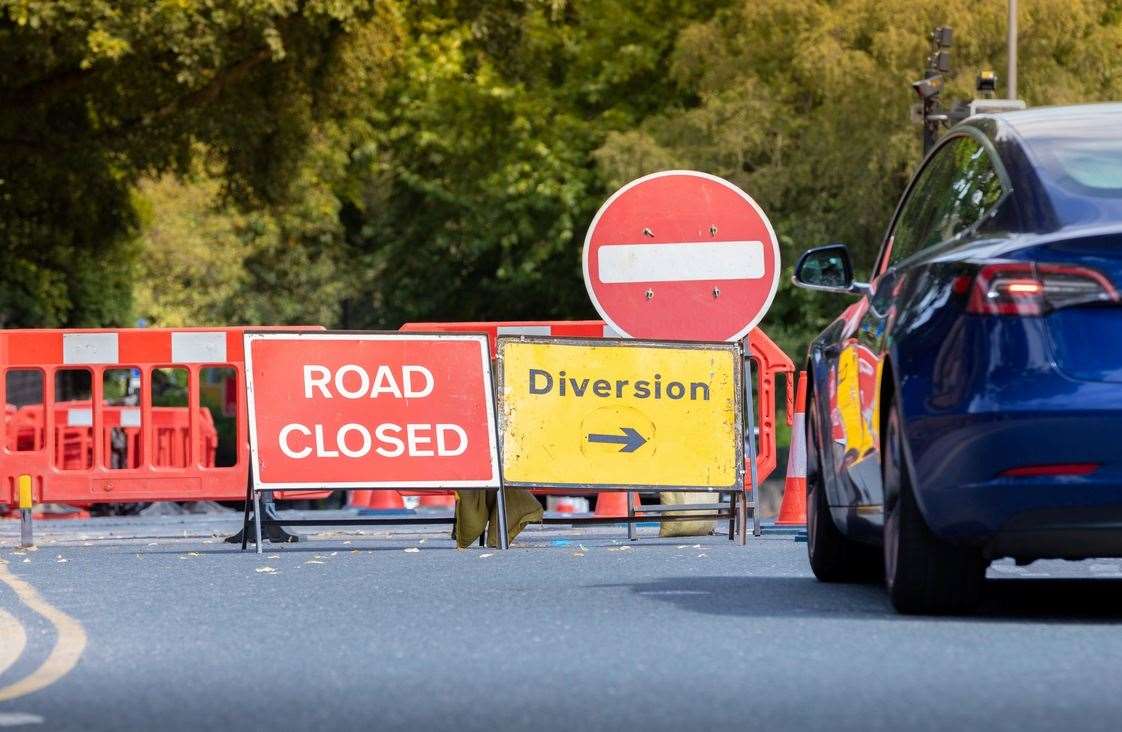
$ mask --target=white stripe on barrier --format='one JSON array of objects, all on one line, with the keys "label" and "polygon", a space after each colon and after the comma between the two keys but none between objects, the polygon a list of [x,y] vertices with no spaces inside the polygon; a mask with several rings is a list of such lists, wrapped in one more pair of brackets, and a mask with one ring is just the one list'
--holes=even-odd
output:
[{"label": "white stripe on barrier", "polygon": [[607,338],[622,338],[623,336],[617,331],[608,324],[606,322],[603,326],[602,337]]},{"label": "white stripe on barrier", "polygon": [[141,427],[141,409],[134,407],[131,408],[124,408],[121,410],[120,423],[121,427]]},{"label": "white stripe on barrier", "polygon": [[707,280],[760,279],[765,275],[763,242],[757,241],[730,241],[721,243],[605,244],[598,251],[599,280],[604,283],[667,282]]},{"label": "white stripe on barrier", "polygon": [[227,361],[226,340],[226,334],[222,332],[172,332],[172,361],[178,363],[223,362]]},{"label": "white stripe on barrier", "polygon": [[92,410],[89,408],[70,408],[67,413],[67,427],[89,427],[93,425],[92,416]]},{"label": "white stripe on barrier", "polygon": [[805,413],[798,412],[794,415],[791,434],[792,438],[789,453],[787,472],[787,478],[806,478]]},{"label": "white stripe on barrier", "polygon": [[547,336],[551,335],[550,325],[511,325],[505,326],[501,325],[497,327],[497,335],[524,335]]},{"label": "white stripe on barrier", "polygon": [[63,335],[63,364],[118,364],[118,337],[116,333],[72,333]]}]

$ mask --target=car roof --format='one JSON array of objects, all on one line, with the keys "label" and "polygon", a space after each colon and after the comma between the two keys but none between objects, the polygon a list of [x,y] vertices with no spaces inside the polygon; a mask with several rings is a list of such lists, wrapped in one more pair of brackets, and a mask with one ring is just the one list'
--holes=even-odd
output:
[{"label": "car roof", "polygon": [[1122,103],[1116,102],[1046,107],[1040,107],[1014,111],[994,113],[978,116],[996,118],[1000,123],[1012,127],[1023,139],[1028,140],[1053,133],[1056,128],[1075,120],[1091,124],[1100,123],[1105,126],[1122,126]]}]

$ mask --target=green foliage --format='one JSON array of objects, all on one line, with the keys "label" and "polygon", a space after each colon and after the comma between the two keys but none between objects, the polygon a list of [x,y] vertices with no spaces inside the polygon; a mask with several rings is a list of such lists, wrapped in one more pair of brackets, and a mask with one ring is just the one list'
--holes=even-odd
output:
[{"label": "green foliage", "polygon": [[301,160],[311,130],[336,118],[354,114],[360,101],[378,93],[386,68],[396,52],[399,20],[392,4],[367,1],[195,0],[0,0],[0,254],[8,265],[0,271],[0,325],[110,325],[127,323],[131,309],[131,288],[138,249],[133,244],[138,222],[130,190],[142,174],[185,173],[201,142],[213,168],[235,200],[252,205],[281,202],[288,192],[287,176]]},{"label": "green foliage", "polygon": [[[752,194],[769,214],[779,235],[788,276],[799,251],[831,240],[849,243],[858,267],[868,272],[898,198],[921,157],[918,127],[908,122],[908,108],[916,100],[909,84],[918,77],[929,48],[927,34],[937,24],[951,24],[956,30],[955,64],[961,72],[942,96],[949,101],[973,97],[974,72],[986,67],[1005,70],[1005,4],[950,0],[747,0],[683,31],[670,64],[675,79],[698,103],[669,106],[635,128],[611,134],[595,156],[610,187],[659,168],[696,168],[728,178]],[[1122,44],[1117,0],[1037,0],[1021,3],[1020,94],[1033,106],[1120,98],[1122,83],[1116,61]],[[763,326],[797,361],[809,337],[845,306],[844,301],[795,289],[787,277]]]},{"label": "green foliage", "polygon": [[593,316],[580,277],[580,248],[587,223],[608,192],[590,159],[609,131],[629,128],[670,101],[686,102],[669,76],[668,62],[678,26],[711,15],[715,2],[584,0],[574,2],[416,3],[409,12],[404,74],[396,78],[368,121],[374,137],[353,151],[351,186],[343,208],[348,250],[346,261],[358,274],[350,325],[397,327],[402,321],[422,319],[500,319]]},{"label": "green foliage", "polygon": [[[954,0],[419,0],[407,3],[331,0],[93,0],[0,0],[0,250],[7,265],[0,275],[0,324],[118,324],[140,316],[157,325],[287,321],[393,329],[406,320],[592,317],[580,275],[580,244],[593,213],[614,188],[639,175],[666,168],[695,168],[726,177],[756,197],[774,221],[788,271],[800,250],[827,241],[846,241],[867,272],[898,197],[920,159],[919,130],[907,117],[933,25],[955,26],[958,76],[943,94],[948,100],[971,97],[974,71],[989,66],[1004,72],[1005,4]],[[1020,91],[1031,105],[1120,98],[1122,13],[1118,0],[1021,0]],[[764,327],[797,360],[809,337],[847,304],[837,298],[793,289],[787,277]]]}]

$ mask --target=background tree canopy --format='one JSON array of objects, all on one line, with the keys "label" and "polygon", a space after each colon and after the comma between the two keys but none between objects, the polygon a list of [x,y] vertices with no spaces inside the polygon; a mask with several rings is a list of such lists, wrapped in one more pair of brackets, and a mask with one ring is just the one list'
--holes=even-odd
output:
[{"label": "background tree canopy", "polygon": [[[828,240],[853,246],[859,266],[869,266],[897,198],[920,158],[919,131],[908,115],[933,25],[955,26],[958,77],[943,96],[967,99],[979,68],[1004,69],[1005,3],[956,0],[441,0],[400,1],[286,0],[0,0],[0,249],[8,266],[0,270],[0,325],[95,325],[311,322],[350,327],[396,327],[405,320],[593,317],[580,277],[580,244],[591,216],[613,188],[638,175],[673,167],[696,168],[731,179],[755,197],[773,219],[788,270],[799,250]],[[1122,98],[1122,4],[1121,0],[1021,0],[1020,91],[1031,106]],[[840,303],[784,286],[763,326],[794,356]]]}]

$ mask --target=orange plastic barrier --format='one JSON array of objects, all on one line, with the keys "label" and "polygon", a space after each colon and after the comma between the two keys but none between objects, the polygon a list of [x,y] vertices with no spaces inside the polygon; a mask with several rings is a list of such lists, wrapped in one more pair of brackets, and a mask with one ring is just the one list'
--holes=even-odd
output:
[{"label": "orange plastic barrier", "polygon": [[[152,464],[160,468],[186,467],[190,436],[190,420],[187,407],[152,407],[155,448]],[[56,465],[65,470],[81,469],[92,464],[93,426],[66,427],[71,409],[92,414],[92,401],[67,401],[55,403]],[[142,432],[139,427],[125,425],[124,412],[128,407],[105,405],[102,410],[102,426],[103,454],[112,456],[122,468],[139,468]],[[8,450],[14,452],[37,450],[45,444],[45,423],[42,404],[18,406],[8,405]],[[218,433],[210,409],[203,407],[198,412],[201,466],[215,468],[218,445]],[[122,444],[112,444],[116,431]]]},{"label": "orange plastic barrier", "polygon": [[[17,504],[17,476],[31,475],[35,503],[86,504],[170,500],[241,500],[245,497],[249,464],[244,372],[243,328],[48,330],[0,330],[0,403],[4,403],[4,429],[0,446],[0,503]],[[153,405],[153,375],[167,367],[186,371],[185,407]],[[126,369],[140,381],[128,404],[106,404],[105,372]],[[231,465],[219,465],[220,433],[212,407],[235,424],[225,438],[233,441]],[[75,370],[88,373],[81,376],[83,399],[54,399]],[[201,403],[204,371],[214,368],[225,369],[209,395],[210,407]],[[321,498],[330,491],[278,493],[279,498]],[[9,382],[20,392],[8,395]]]}]

